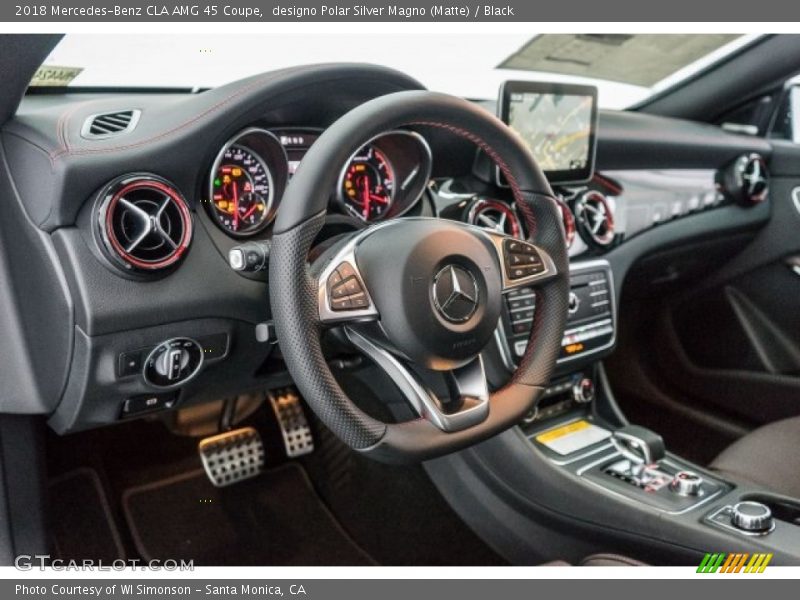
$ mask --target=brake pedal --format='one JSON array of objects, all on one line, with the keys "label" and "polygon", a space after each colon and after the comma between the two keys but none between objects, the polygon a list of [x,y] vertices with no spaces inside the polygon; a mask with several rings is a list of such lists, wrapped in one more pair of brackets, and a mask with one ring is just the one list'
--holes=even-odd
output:
[{"label": "brake pedal", "polygon": [[294,458],[311,453],[314,449],[314,442],[311,430],[302,407],[299,394],[292,388],[269,391],[267,395],[271,404],[280,428],[287,457]]},{"label": "brake pedal", "polygon": [[257,476],[264,470],[265,462],[265,455],[264,446],[260,435],[257,430],[251,427],[245,427],[205,438],[199,442],[198,449],[205,472],[212,484],[217,487],[224,487]]}]

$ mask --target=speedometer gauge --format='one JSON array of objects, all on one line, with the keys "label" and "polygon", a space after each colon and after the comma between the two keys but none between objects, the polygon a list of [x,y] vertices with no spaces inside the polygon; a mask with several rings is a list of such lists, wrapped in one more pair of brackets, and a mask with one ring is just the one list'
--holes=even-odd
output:
[{"label": "speedometer gauge", "polygon": [[257,232],[269,222],[273,195],[273,182],[271,173],[261,158],[245,146],[233,145],[225,150],[220,157],[212,182],[212,211],[219,224],[232,235],[243,236]]},{"label": "speedometer gauge", "polygon": [[358,151],[345,168],[340,178],[339,191],[338,195],[341,203],[347,211],[365,221],[374,221],[386,215],[392,205],[394,199],[395,183],[393,168],[383,151],[370,144]]}]

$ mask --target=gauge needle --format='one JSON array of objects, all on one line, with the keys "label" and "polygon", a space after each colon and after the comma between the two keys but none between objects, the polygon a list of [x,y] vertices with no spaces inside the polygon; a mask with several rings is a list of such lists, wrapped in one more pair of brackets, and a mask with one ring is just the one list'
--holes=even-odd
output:
[{"label": "gauge needle", "polygon": [[368,177],[364,176],[361,180],[362,186],[362,197],[364,206],[363,211],[363,217],[366,221],[369,219],[371,204],[371,195],[369,191],[369,186]]},{"label": "gauge needle", "polygon": [[233,225],[234,231],[238,230],[239,219],[239,215],[238,213],[239,209],[238,186],[234,180],[233,185],[234,216],[234,220]]},{"label": "gauge needle", "polygon": [[254,203],[246,212],[241,218],[243,220],[247,219],[251,214],[253,214],[258,207],[259,205],[258,203]]}]

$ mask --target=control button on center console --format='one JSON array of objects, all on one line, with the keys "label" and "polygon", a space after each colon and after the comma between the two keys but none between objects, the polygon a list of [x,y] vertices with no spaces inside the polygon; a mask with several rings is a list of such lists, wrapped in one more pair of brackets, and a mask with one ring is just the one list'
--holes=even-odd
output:
[{"label": "control button on center console", "polygon": [[743,501],[733,506],[731,513],[731,524],[742,531],[758,533],[765,533],[771,531],[774,527],[774,520],[770,508],[763,503],[751,501]]},{"label": "control button on center console", "polygon": [[583,378],[576,382],[572,388],[573,400],[579,404],[587,404],[592,402],[595,397],[595,387],[593,381],[589,378]]},{"label": "control button on center console", "polygon": [[696,473],[689,471],[678,471],[670,484],[670,489],[677,494],[681,496],[695,496],[699,495],[702,489],[703,479]]}]

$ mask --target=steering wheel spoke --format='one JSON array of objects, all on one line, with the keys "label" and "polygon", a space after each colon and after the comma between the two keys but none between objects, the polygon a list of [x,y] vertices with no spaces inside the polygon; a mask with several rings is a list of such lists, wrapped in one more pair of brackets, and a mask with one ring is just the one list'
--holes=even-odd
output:
[{"label": "steering wheel spoke", "polygon": [[318,294],[319,316],[321,323],[334,325],[349,322],[377,320],[380,316],[365,284],[363,275],[359,269],[355,257],[357,238],[347,243],[328,263],[324,268],[318,279]]},{"label": "steering wheel spoke", "polygon": [[443,373],[446,379],[450,393],[448,398],[439,397],[403,360],[381,344],[348,326],[345,330],[350,341],[388,375],[417,414],[445,432],[454,432],[467,429],[482,422],[488,417],[490,396],[483,363],[480,355],[463,366]]},{"label": "steering wheel spoke", "polygon": [[491,231],[483,231],[491,240],[497,253],[502,273],[502,292],[506,293],[516,288],[532,286],[555,278],[558,274],[554,261],[548,252],[538,245],[507,235]]}]

